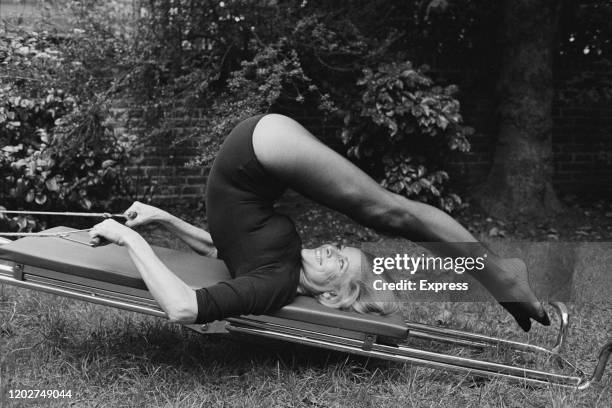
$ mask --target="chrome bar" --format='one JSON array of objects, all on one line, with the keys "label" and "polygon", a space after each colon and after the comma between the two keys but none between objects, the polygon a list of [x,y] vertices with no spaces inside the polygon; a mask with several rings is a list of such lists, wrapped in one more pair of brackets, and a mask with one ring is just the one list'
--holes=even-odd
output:
[{"label": "chrome bar", "polygon": [[596,381],[600,381],[603,375],[604,370],[607,363],[612,353],[612,341],[610,341],[605,345],[604,345],[600,351],[597,365],[592,378]]},{"label": "chrome bar", "polygon": [[125,214],[99,213],[73,212],[63,212],[41,211],[12,210],[11,210],[0,210],[0,214],[7,214],[30,215],[60,216],[83,217],[108,218],[123,218],[129,220],[136,218],[137,214],[136,212],[131,211]]},{"label": "chrome bar", "polygon": [[4,271],[10,273],[11,275],[14,271],[14,268],[12,266],[0,263],[0,271]]},{"label": "chrome bar", "polygon": [[[509,375],[519,378],[538,379],[549,382],[561,384],[568,381],[572,381],[572,386],[575,386],[584,375],[578,370],[580,377],[562,375],[524,368],[517,367],[493,362],[478,360],[471,358],[459,357],[437,352],[426,351],[417,348],[400,345],[399,347],[393,347],[382,345],[375,345],[374,348],[381,350],[387,353],[397,354],[406,357],[415,358],[427,366],[427,362],[435,362],[447,364],[469,370],[479,370],[483,372],[496,373],[500,375]],[[322,338],[320,333],[292,328],[287,328],[274,324],[260,323],[256,325],[248,324],[252,328],[278,332],[280,331],[286,334],[299,334],[311,338],[311,340],[319,340]],[[343,337],[326,335],[326,338],[332,340],[336,339],[346,345],[347,339]],[[236,321],[230,318],[230,323],[235,326]],[[576,369],[569,362],[565,362],[573,369]],[[360,342],[355,343],[352,339],[353,344],[359,347]]]},{"label": "chrome bar", "polygon": [[474,369],[493,373],[504,376],[508,375],[529,380],[534,379],[562,385],[569,381],[573,382],[572,386],[576,386],[583,377],[580,377],[556,374],[532,369],[513,366],[494,362],[479,360],[472,358],[456,356],[435,352],[427,351],[410,347],[400,346],[401,354],[419,359],[425,362],[430,361],[436,361],[464,368],[470,370]]},{"label": "chrome bar", "polygon": [[579,386],[578,388],[582,390],[588,388],[593,382],[598,382],[602,379],[605,368],[609,360],[612,353],[612,340],[609,340],[600,350],[598,358],[598,362],[596,366],[590,379]]},{"label": "chrome bar", "polygon": [[0,236],[9,237],[53,237],[64,238],[71,234],[82,232],[88,232],[92,229],[90,228],[86,229],[76,230],[72,230],[61,232],[4,232],[0,232]]},{"label": "chrome bar", "polygon": [[555,345],[550,349],[540,346],[474,333],[454,329],[437,327],[420,323],[406,322],[405,323],[409,330],[408,337],[413,337],[450,343],[470,347],[505,346],[518,351],[539,352],[554,354],[558,354],[564,345],[569,319],[567,307],[561,302],[550,303],[555,309],[559,317],[560,325]]},{"label": "chrome bar", "polygon": [[[481,347],[499,345],[509,346],[512,351],[539,352],[555,358],[567,368],[572,370],[574,375],[559,374],[498,363],[428,351],[402,345],[395,347],[378,344],[373,346],[375,350],[382,351],[385,356],[380,358],[390,359],[390,353],[402,360],[436,368],[443,367],[463,371],[523,380],[534,383],[551,384],[582,389],[587,388],[591,383],[601,380],[605,366],[612,352],[612,340],[601,350],[598,365],[591,379],[587,380],[586,375],[574,365],[557,354],[564,344],[569,320],[569,316],[566,306],[561,302],[552,303],[559,315],[560,327],[555,345],[550,349],[534,345],[451,329],[440,328],[416,323],[408,323],[409,336],[431,340],[443,341],[458,345]],[[331,336],[292,327],[286,327],[276,324],[244,321],[240,319],[230,319],[229,331],[240,331],[247,333],[272,336],[277,333],[290,341],[312,345],[337,344],[332,349],[350,347],[353,353],[363,355],[359,341],[342,337]]]},{"label": "chrome bar", "polygon": [[26,273],[28,282],[43,285],[47,285],[51,287],[58,287],[67,290],[71,290],[75,292],[88,293],[94,296],[107,299],[114,300],[128,304],[142,306],[154,309],[157,308],[157,303],[154,299],[132,295],[124,293],[113,292],[112,290],[86,286],[81,284],[55,280]]},{"label": "chrome bar", "polygon": [[516,341],[498,338],[490,336],[453,329],[436,327],[424,324],[416,323],[406,322],[409,332],[408,337],[412,336],[426,339],[442,341],[450,343],[476,347],[497,346],[507,346],[522,351],[551,352],[547,348],[540,346],[524,343]]},{"label": "chrome bar", "polygon": [[58,295],[94,303],[140,313],[161,317],[168,317],[161,309],[157,308],[129,303],[121,300],[113,299],[97,295],[91,291],[69,290],[47,283],[44,284],[32,282],[28,280],[17,280],[11,277],[0,274],[0,283],[4,283],[29,289],[42,291]]},{"label": "chrome bar", "polygon": [[555,354],[559,354],[563,347],[565,343],[565,339],[569,325],[569,314],[567,306],[562,302],[552,302],[551,304],[557,312],[560,321],[560,325],[558,334],[557,339],[555,345],[551,348],[551,352]]},{"label": "chrome bar", "polygon": [[[431,362],[447,364],[467,370],[474,370],[525,379],[541,380],[547,382],[577,386],[584,377],[583,373],[568,362],[563,360],[565,364],[580,375],[574,376],[563,375],[509,365],[463,357],[454,356],[444,353],[428,351],[402,345],[394,347],[378,344],[371,347],[384,352],[416,359],[423,365],[427,365]],[[301,338],[308,338],[312,341],[325,341],[335,343],[342,343],[345,347],[348,343],[353,347],[361,348],[364,340],[357,340],[338,335],[324,334],[305,329],[286,326],[280,324],[256,321],[239,318],[228,319],[231,327],[239,327],[245,329],[261,330],[265,332],[281,333],[285,335],[291,335]]]},{"label": "chrome bar", "polygon": [[[201,333],[221,331],[227,330],[231,333],[255,335],[360,355],[407,363],[412,363],[439,369],[447,369],[479,375],[501,377],[534,384],[552,384],[580,389],[586,389],[593,383],[601,380],[608,361],[612,353],[612,341],[608,342],[600,351],[597,366],[589,379],[579,370],[566,360],[559,357],[558,353],[564,344],[569,316],[565,305],[559,302],[553,304],[560,318],[560,327],[556,343],[551,349],[533,345],[458,330],[442,328],[416,323],[406,323],[409,330],[408,337],[413,337],[444,342],[471,347],[506,346],[518,351],[542,352],[557,358],[579,375],[564,375],[493,362],[423,350],[405,345],[393,346],[378,343],[368,344],[368,350],[364,349],[364,341],[344,333],[337,335],[274,323],[249,320],[245,318],[229,319],[231,323],[217,322],[214,328],[207,325],[192,325],[188,327]],[[24,281],[13,278],[14,266],[0,262],[0,282],[90,302],[160,317],[168,317],[156,304],[154,300],[90,287],[84,285],[30,275]],[[8,241],[0,239],[0,245]]]},{"label": "chrome bar", "polygon": [[[325,333],[311,330],[307,328],[298,327],[275,323],[259,321],[241,317],[239,318],[228,318],[227,321],[233,327],[251,328],[261,330],[266,330],[294,335],[298,337],[307,337],[313,340],[322,340],[334,342],[340,341],[344,344],[350,344],[355,347],[359,347],[363,346],[364,341],[366,334],[362,332],[354,332],[342,329],[340,334]],[[359,336],[350,336],[355,333]]]},{"label": "chrome bar", "polygon": [[[418,355],[423,351],[416,349],[398,348],[390,346],[375,344],[371,350],[364,350],[360,345],[356,345],[354,340],[347,342],[345,338],[340,338],[336,341],[314,339],[304,336],[250,327],[240,327],[228,323],[227,330],[231,333],[238,333],[262,336],[274,339],[281,339],[296,343],[350,353],[365,356],[407,363],[412,363],[438,369],[448,369],[456,371],[467,372],[472,375],[495,376],[535,384],[554,384],[565,387],[576,388],[582,381],[582,377],[567,376],[487,362],[433,353],[437,357],[433,359],[427,359],[432,355]],[[481,363],[478,367],[465,367],[465,360]]]}]

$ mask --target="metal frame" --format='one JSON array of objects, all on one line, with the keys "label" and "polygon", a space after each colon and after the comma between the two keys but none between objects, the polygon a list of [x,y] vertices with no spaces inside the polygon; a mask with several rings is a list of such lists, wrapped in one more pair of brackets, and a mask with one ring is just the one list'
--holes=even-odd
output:
[{"label": "metal frame", "polygon": [[[25,266],[13,263],[10,263],[0,260],[0,283],[4,283],[29,289],[41,291],[85,301],[145,314],[161,317],[168,317],[158,306],[156,302],[152,300],[136,296],[119,293],[84,285],[32,275],[24,271]],[[27,279],[23,277],[27,274]]]},{"label": "metal frame", "polygon": [[[569,318],[566,306],[559,302],[553,304],[559,316],[560,324],[559,331],[555,345],[550,349],[540,346],[456,330],[437,327],[417,323],[405,322],[409,332],[405,339],[387,338],[371,333],[332,328],[282,318],[265,316],[261,318],[254,316],[235,318],[203,325],[187,325],[185,326],[200,333],[229,333],[241,336],[246,335],[264,337],[370,357],[406,363],[416,364],[438,369],[447,369],[476,375],[500,377],[531,384],[552,384],[570,388],[585,389],[602,378],[606,364],[612,353],[612,341],[608,342],[600,351],[596,368],[590,378],[558,354],[564,344]],[[108,288],[101,288],[83,278],[78,283],[62,280],[62,274],[56,274],[57,279],[32,274],[37,268],[0,260],[0,284],[4,283],[131,311],[161,317],[168,317],[151,297],[116,292]],[[501,348],[517,352],[539,353],[549,358],[553,358],[574,372],[570,375],[559,374],[421,349],[407,344],[412,339],[446,343],[478,349]]]},{"label": "metal frame", "polygon": [[[473,375],[500,377],[531,384],[552,385],[581,389],[586,389],[593,383],[601,380],[606,364],[612,353],[612,341],[608,342],[599,352],[598,363],[591,376],[587,377],[583,372],[558,354],[565,340],[569,318],[566,306],[560,302],[552,303],[560,318],[560,327],[555,345],[550,349],[540,346],[457,330],[436,327],[423,324],[405,322],[409,330],[407,339],[390,346],[388,339],[378,339],[375,334],[361,334],[362,340],[349,335],[333,335],[307,329],[297,322],[288,321],[284,323],[264,322],[247,318],[229,318],[227,329],[230,333],[259,336],[359,355],[388,360],[415,364],[437,369],[444,369],[463,372]],[[535,352],[555,360],[563,366],[573,371],[572,375],[560,374],[476,359],[457,356],[440,352],[428,351],[407,345],[405,340],[412,338],[442,342],[468,347],[480,349],[501,347],[514,352]]]}]

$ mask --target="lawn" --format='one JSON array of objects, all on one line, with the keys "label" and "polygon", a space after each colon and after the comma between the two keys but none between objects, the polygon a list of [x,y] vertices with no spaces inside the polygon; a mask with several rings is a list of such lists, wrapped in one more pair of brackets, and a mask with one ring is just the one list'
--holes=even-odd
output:
[{"label": "lawn", "polygon": [[[612,407],[612,375],[606,374],[602,383],[582,392],[548,386],[530,387],[501,380],[485,380],[460,374],[350,356],[345,354],[274,342],[244,341],[222,336],[203,336],[163,320],[18,288],[0,285],[0,406],[134,407],[138,406],[199,407],[217,406],[262,407],[464,407]],[[483,239],[492,240],[506,239],[612,241],[608,203],[588,203],[573,203],[571,215],[532,223],[505,223],[487,218],[469,208],[458,217]],[[554,342],[555,330],[537,327],[528,334],[523,334],[500,307],[492,303],[450,304],[415,303],[405,305],[404,314],[409,319],[545,344]],[[293,195],[282,202],[279,208],[295,217],[306,246],[331,241],[351,243],[389,239],[358,226],[346,219]],[[612,337],[612,303],[602,301],[569,305],[573,318],[564,355],[589,373],[594,368],[596,352],[606,339]],[[18,403],[7,398],[9,389],[46,389],[71,390],[73,398],[53,401],[40,400]],[[153,242],[176,248],[183,247],[160,230],[151,229],[143,232]],[[198,224],[204,223],[201,217],[192,210],[178,210]],[[601,299],[609,299],[609,293],[604,293]]]}]

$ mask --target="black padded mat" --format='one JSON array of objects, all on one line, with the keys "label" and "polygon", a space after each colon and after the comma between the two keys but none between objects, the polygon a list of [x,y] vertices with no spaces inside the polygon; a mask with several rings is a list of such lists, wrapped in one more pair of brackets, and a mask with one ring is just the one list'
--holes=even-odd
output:
[{"label": "black padded mat", "polygon": [[[0,245],[0,258],[40,268],[48,269],[68,274],[134,288],[147,290],[145,285],[125,248],[113,244],[97,247],[93,247],[57,237],[26,237],[5,245]],[[194,289],[213,285],[220,281],[230,279],[229,273],[225,265],[222,261],[212,258],[203,257],[193,253],[182,252],[155,246],[153,248],[157,256],[176,274],[185,282]],[[88,243],[89,237],[86,231],[68,235],[72,239]],[[57,227],[44,231],[51,233],[70,231],[68,227]]]},{"label": "black padded mat", "polygon": [[[0,246],[0,259],[40,268],[37,273],[43,275],[45,270],[60,272],[67,275],[90,279],[125,287],[128,294],[130,288],[147,290],[145,285],[125,248],[112,244],[95,248],[79,243],[56,237],[27,237]],[[381,317],[341,311],[323,306],[310,297],[298,296],[294,302],[271,315],[282,318],[399,338],[405,337],[407,330],[400,316]],[[209,286],[231,278],[223,261],[198,255],[154,246],[154,251],[166,266],[191,287],[195,289]],[[85,231],[69,235],[70,238],[88,243],[89,237]],[[64,227],[55,227],[44,232],[65,232],[73,229]]]}]

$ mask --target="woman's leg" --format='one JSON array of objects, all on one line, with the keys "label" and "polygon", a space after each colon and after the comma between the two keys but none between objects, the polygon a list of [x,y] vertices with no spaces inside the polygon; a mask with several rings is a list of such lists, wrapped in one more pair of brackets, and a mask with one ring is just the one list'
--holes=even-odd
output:
[{"label": "woman's leg", "polygon": [[[320,203],[345,214],[362,224],[380,231],[392,233],[414,241],[450,243],[448,253],[439,255],[468,256],[465,245],[452,245],[452,243],[478,242],[473,236],[450,216],[434,207],[410,200],[386,190],[353,164],[320,142],[296,121],[281,115],[266,115],[256,126],[253,137],[253,144],[256,155],[264,167],[277,177],[285,181],[291,188]],[[506,260],[493,255],[480,244],[475,244],[481,253],[485,251],[489,254],[487,269],[474,276],[498,299],[516,299],[516,302],[502,302],[503,306],[512,314],[523,329],[528,330],[531,324],[530,317],[544,324],[549,323],[548,318],[529,286],[526,268],[520,260]]]}]

